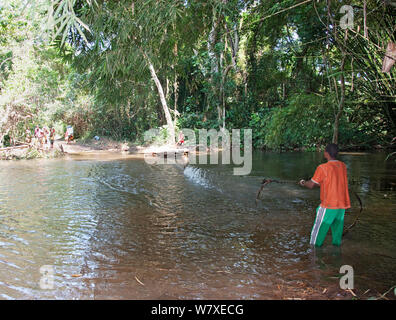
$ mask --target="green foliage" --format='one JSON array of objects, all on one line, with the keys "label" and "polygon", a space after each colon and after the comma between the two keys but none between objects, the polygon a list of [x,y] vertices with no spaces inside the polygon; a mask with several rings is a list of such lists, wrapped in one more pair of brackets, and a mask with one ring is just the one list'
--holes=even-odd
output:
[{"label": "green foliage", "polygon": [[[251,118],[250,125],[253,129],[253,136],[254,146],[258,148],[262,147],[266,147],[280,150],[298,148],[302,148],[306,150],[316,150],[324,146],[331,140],[333,131],[334,111],[334,97],[330,95],[326,96],[320,96],[312,94],[295,94],[284,107],[280,107],[269,110],[265,109],[260,113],[254,113]],[[358,128],[344,118],[340,124],[340,141],[341,145],[348,145],[354,143],[362,144],[369,139],[368,134],[360,131]]]},{"label": "green foliage", "polygon": [[333,115],[331,103],[328,99],[311,94],[303,94],[293,96],[286,107],[282,108],[278,108],[273,112],[270,123],[266,128],[265,140],[263,141],[271,148],[281,148],[286,146],[293,148],[302,146],[312,148],[325,143],[331,139],[332,122]]},{"label": "green foliage", "polygon": [[11,139],[10,141],[10,137],[7,133],[6,135],[4,135],[2,143],[3,147],[10,147]]},{"label": "green foliage", "polygon": [[[156,137],[156,143],[164,143],[168,137],[167,125],[176,123],[178,128],[211,129],[253,128],[253,147],[280,150],[298,148],[314,151],[330,141],[340,100],[340,62],[345,52],[345,103],[339,124],[339,142],[342,147],[371,147],[376,144],[388,145],[395,134],[395,66],[389,75],[380,71],[387,41],[396,41],[394,31],[394,9],[381,0],[367,1],[369,37],[363,37],[363,8],[361,0],[355,2],[355,29],[346,33],[339,26],[341,2],[332,2],[329,9],[325,1],[300,4],[290,0],[246,1],[231,0],[191,1],[167,0],[87,1],[83,0],[31,1],[24,12],[25,0],[12,0],[0,7],[0,137],[22,138],[26,129],[33,129],[35,125],[55,125],[58,134],[63,134],[67,124],[73,125],[77,139],[88,139],[96,135],[142,142],[143,133],[150,128],[161,128],[161,134]],[[171,120],[163,105],[149,68],[150,64],[154,68],[163,91]],[[46,30],[55,40],[51,43],[45,41]]]},{"label": "green foliage", "polygon": [[263,108],[259,110],[258,111],[251,114],[251,119],[249,123],[249,127],[252,128],[253,147],[258,148],[264,148],[265,146],[265,138],[267,130],[267,128],[266,128],[270,121],[272,112],[268,109]]}]

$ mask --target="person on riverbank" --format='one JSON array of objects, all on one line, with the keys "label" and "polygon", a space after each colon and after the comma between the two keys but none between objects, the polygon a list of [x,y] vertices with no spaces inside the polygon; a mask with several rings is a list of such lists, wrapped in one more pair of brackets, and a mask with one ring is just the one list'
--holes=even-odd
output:
[{"label": "person on riverbank", "polygon": [[26,129],[25,134],[25,141],[28,145],[29,144],[32,142],[32,138],[31,131],[28,129]]},{"label": "person on riverbank", "polygon": [[40,128],[39,129],[37,135],[38,140],[38,144],[39,148],[43,148],[44,144],[45,137],[44,132],[44,130]]},{"label": "person on riverbank", "polygon": [[69,143],[69,142],[73,140],[74,136],[73,128],[72,126],[68,126],[65,134],[65,139],[67,142],[68,145]]},{"label": "person on riverbank", "polygon": [[39,148],[40,146],[40,128],[37,124],[34,131],[34,143],[35,147]]},{"label": "person on riverbank", "polygon": [[43,130],[44,135],[43,142],[44,148],[45,150],[49,150],[50,148],[50,130],[45,126],[44,125]]},{"label": "person on riverbank", "polygon": [[38,136],[40,129],[38,125],[37,125],[34,131],[34,137],[37,138],[38,138]]},{"label": "person on riverbank", "polygon": [[185,139],[184,135],[182,131],[179,132],[179,133],[177,145],[180,146],[182,146],[184,143],[184,139]]},{"label": "person on riverbank", "polygon": [[50,145],[51,149],[53,149],[55,137],[55,131],[54,127],[51,127],[50,130],[50,136],[49,134],[50,141]]},{"label": "person on riverbank", "polygon": [[332,237],[332,244],[337,246],[341,245],[343,230],[345,209],[350,208],[350,199],[348,190],[347,169],[344,163],[336,159],[339,151],[337,144],[328,144],[324,152],[324,156],[327,162],[318,166],[310,181],[300,180],[299,184],[304,187],[311,189],[315,187],[320,187],[320,198],[321,202],[319,206],[316,210],[316,218],[311,233],[310,244],[318,247],[322,246],[328,231],[331,227]]}]

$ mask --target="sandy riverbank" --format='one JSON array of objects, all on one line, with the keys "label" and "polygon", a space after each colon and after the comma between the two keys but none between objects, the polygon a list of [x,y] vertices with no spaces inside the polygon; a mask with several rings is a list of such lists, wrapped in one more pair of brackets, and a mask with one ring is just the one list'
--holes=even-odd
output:
[{"label": "sandy riverbank", "polygon": [[120,153],[127,154],[139,151],[138,147],[129,145],[128,143],[121,143],[107,138],[103,138],[98,141],[94,140],[82,141],[75,141],[68,143],[62,139],[63,140],[55,140],[53,148],[48,149],[46,148],[38,148],[37,145],[20,145],[20,146],[4,148],[0,149],[0,159],[8,160],[17,159],[49,158],[56,158],[66,154],[67,155],[99,154]]},{"label": "sandy riverbank", "polygon": [[147,155],[158,156],[166,154],[175,153],[179,155],[190,153],[198,153],[214,151],[203,147],[195,146],[158,145],[141,146],[128,142],[119,142],[108,138],[104,137],[97,140],[93,139],[82,141],[73,141],[68,143],[62,139],[55,140],[53,148],[49,149],[42,148],[38,148],[34,146],[26,145],[16,147],[6,148],[6,151],[0,151],[0,159],[8,160],[17,159],[52,158],[57,158],[63,155],[82,156],[90,158],[113,157],[143,157]]},{"label": "sandy riverbank", "polygon": [[141,154],[159,154],[165,152],[188,152],[195,151],[194,148],[190,148],[174,146],[170,145],[152,146],[139,146],[131,143],[123,142],[118,142],[108,138],[102,138],[97,141],[93,139],[91,140],[80,142],[72,142],[68,143],[62,140],[55,141],[54,148],[60,150],[66,154],[86,154],[90,153],[95,154],[104,154],[113,153],[132,154],[136,155]]}]

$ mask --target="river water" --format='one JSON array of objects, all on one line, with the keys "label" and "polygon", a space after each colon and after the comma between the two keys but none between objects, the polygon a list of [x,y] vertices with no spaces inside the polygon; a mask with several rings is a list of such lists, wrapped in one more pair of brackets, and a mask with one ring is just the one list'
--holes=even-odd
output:
[{"label": "river water", "polygon": [[[314,249],[309,244],[309,237],[319,199],[319,189],[309,190],[293,184],[269,184],[256,205],[255,199],[262,177],[291,180],[312,176],[317,165],[324,161],[321,153],[257,153],[253,154],[253,170],[249,176],[234,176],[232,165],[189,165],[184,169],[179,165],[149,165],[144,160],[125,157],[93,159],[74,157],[52,160],[0,161],[0,298],[5,299],[250,299],[331,298],[345,297],[339,287],[340,267],[347,264],[353,267],[355,292],[368,296],[384,292],[396,284],[396,166],[393,160],[385,161],[386,154],[343,154],[339,158],[347,164],[351,190],[355,191],[363,201],[364,209],[359,222],[344,238],[341,248],[332,247],[330,232],[322,248]],[[346,213],[345,224],[350,226],[359,211],[359,204],[351,193],[352,209]]]}]

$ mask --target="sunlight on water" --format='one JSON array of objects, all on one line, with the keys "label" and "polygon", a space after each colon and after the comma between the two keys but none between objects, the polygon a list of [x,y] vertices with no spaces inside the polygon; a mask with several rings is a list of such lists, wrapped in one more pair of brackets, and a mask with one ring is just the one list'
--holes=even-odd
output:
[{"label": "sunlight on water", "polygon": [[[356,271],[355,286],[362,291],[370,289],[383,292],[395,284],[396,232],[395,192],[396,172],[394,163],[384,161],[385,155],[342,155],[342,160],[348,165],[350,189],[358,193],[364,204],[364,211],[357,226],[345,237],[341,248],[332,248],[330,233],[323,248],[315,250],[309,246],[309,236],[314,218],[314,211],[319,202],[319,190],[306,190],[295,184],[269,184],[263,192],[257,204],[255,198],[263,176],[294,181],[312,175],[315,168],[322,160],[321,155],[310,153],[271,154],[255,153],[253,161],[253,172],[248,176],[233,176],[232,166],[190,165],[185,168],[175,165],[149,165],[141,159],[115,159],[108,161],[96,161],[91,159],[39,161],[4,161],[0,164],[0,297],[4,299],[252,299],[283,298],[297,294],[302,283],[318,288],[337,287],[340,266],[344,264],[352,265]],[[43,276],[39,269],[45,265],[53,268],[53,288],[43,290],[40,286]],[[359,209],[356,199],[352,198],[352,209],[347,212],[345,225],[352,224]]]},{"label": "sunlight on water", "polygon": [[193,167],[194,166],[189,166],[184,169],[184,174],[188,180],[202,187],[209,189],[214,189],[219,192],[222,192],[221,188],[214,186],[209,180],[208,176],[208,172],[201,168]]}]

